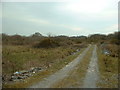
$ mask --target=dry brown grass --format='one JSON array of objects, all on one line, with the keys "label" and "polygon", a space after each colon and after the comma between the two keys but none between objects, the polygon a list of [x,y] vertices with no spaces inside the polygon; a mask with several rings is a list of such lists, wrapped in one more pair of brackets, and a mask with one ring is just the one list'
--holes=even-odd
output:
[{"label": "dry brown grass", "polygon": [[101,48],[99,48],[97,52],[98,52],[98,57],[99,61],[98,62],[100,74],[100,80],[98,82],[98,87],[105,88],[117,88],[118,86],[118,58],[116,57],[107,56],[103,54],[102,53]]},{"label": "dry brown grass", "polygon": [[[46,69],[48,70],[44,71],[43,71],[39,73],[37,73],[32,77],[25,79],[25,81],[23,81],[11,83],[4,84],[3,87],[10,88],[22,88],[27,87],[34,83],[36,83],[43,79],[45,77],[52,74],[60,69],[73,60],[82,52],[84,48],[82,48],[80,52],[79,52],[74,55],[70,55],[70,53],[76,50],[75,48],[67,47],[66,48],[62,47],[50,49],[36,49],[24,47],[18,46],[20,47],[7,46],[9,47],[3,48],[5,49],[4,52],[4,57],[3,61],[6,63],[5,61],[10,60],[8,61],[12,61],[12,65],[13,63],[17,65],[19,64],[22,66],[14,68],[17,69],[24,69],[34,66],[44,66],[45,64],[45,68],[49,62],[51,65],[52,66]],[[6,74],[10,74],[14,71],[10,71],[11,69],[11,68],[6,72],[7,67],[5,65],[3,69],[4,71],[2,71]],[[10,65],[10,63],[8,63],[8,68]],[[7,54],[9,51],[10,53],[7,56]],[[15,63],[16,62],[18,63]],[[28,63],[29,62],[31,63]]]}]

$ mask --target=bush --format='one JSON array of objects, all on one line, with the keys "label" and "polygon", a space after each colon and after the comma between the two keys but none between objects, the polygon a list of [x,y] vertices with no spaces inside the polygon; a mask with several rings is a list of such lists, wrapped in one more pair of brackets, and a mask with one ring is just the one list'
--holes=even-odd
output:
[{"label": "bush", "polygon": [[44,39],[39,43],[33,46],[36,48],[52,48],[60,46],[58,42],[50,38],[45,38],[47,39]]}]

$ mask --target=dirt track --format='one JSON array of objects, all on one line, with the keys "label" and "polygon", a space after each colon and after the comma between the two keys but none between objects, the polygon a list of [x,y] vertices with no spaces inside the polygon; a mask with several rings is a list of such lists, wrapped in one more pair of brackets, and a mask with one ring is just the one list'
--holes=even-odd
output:
[{"label": "dirt track", "polygon": [[97,49],[97,46],[95,45],[91,59],[88,70],[87,69],[87,73],[85,77],[84,82],[83,88],[97,88],[96,83],[99,78],[99,73],[97,61],[98,61],[96,49]]},{"label": "dirt track", "polygon": [[74,70],[75,66],[77,66],[79,62],[80,64],[80,62],[84,56],[85,56],[87,51],[88,51],[91,46],[90,44],[88,47],[89,48],[87,48],[74,60],[68,64],[60,70],[52,75],[48,76],[49,77],[43,78],[45,79],[36,84],[29,87],[30,88],[49,88],[54,84],[58,82],[60,80],[66,77],[67,75],[68,77],[68,73],[73,70]]}]

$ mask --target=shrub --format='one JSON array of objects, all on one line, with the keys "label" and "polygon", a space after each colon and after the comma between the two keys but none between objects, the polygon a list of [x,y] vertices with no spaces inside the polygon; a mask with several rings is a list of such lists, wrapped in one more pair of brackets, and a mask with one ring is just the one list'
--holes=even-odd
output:
[{"label": "shrub", "polygon": [[46,38],[44,39],[39,43],[33,46],[36,48],[52,48],[60,46],[58,42],[50,38]]}]

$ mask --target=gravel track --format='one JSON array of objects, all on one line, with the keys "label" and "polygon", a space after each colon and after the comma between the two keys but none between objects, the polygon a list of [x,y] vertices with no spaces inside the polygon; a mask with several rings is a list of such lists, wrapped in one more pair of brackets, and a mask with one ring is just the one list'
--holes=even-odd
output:
[{"label": "gravel track", "polygon": [[75,66],[77,66],[85,55],[86,55],[87,51],[90,49],[91,45],[89,45],[76,59],[71,62],[61,69],[55,73],[43,79],[43,80],[36,84],[29,87],[30,88],[49,88],[54,84],[58,82],[62,79],[66,77],[67,75],[68,77],[68,73],[73,70],[74,70]]},{"label": "gravel track", "polygon": [[90,63],[88,68],[87,73],[84,80],[83,88],[97,88],[96,83],[99,78],[99,74],[98,65],[97,63],[98,59],[96,49],[97,51],[97,47],[95,44],[93,52]]}]

